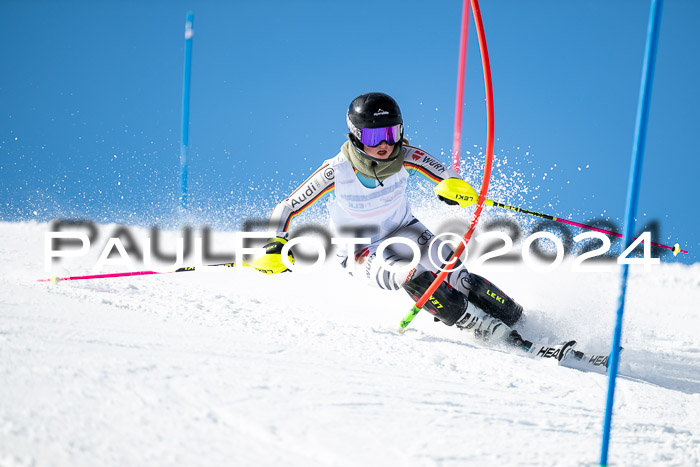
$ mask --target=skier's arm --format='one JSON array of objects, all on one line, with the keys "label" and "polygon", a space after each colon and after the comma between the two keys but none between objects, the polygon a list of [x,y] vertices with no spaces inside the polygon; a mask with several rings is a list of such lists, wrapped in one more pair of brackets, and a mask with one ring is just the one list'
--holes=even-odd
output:
[{"label": "skier's arm", "polygon": [[[418,148],[411,146],[405,146],[406,150],[404,154],[404,166],[410,174],[418,174],[429,180],[436,185],[444,180],[452,178],[461,178],[457,172],[452,169],[447,167],[441,162],[428,153]],[[440,200],[450,205],[456,205],[458,203],[439,195],[437,196]]]},{"label": "skier's arm", "polygon": [[311,206],[333,190],[335,186],[334,181],[335,181],[333,168],[326,162],[308,178],[284,200],[279,203],[273,210],[268,226],[268,232],[282,238],[286,237],[291,221],[296,216]]},{"label": "skier's arm", "polygon": [[[305,210],[334,189],[334,172],[329,163],[326,162],[308,178],[287,198],[278,204],[273,210],[268,227],[268,231],[272,237],[265,246],[266,254],[253,262],[252,266],[259,271],[268,274],[273,274],[284,272],[288,270],[282,259],[281,251],[287,240],[288,231],[292,218]],[[290,250],[288,258],[290,263],[295,263]]]},{"label": "skier's arm", "polygon": [[448,178],[460,178],[459,174],[452,169],[447,167],[441,162],[428,153],[418,148],[411,146],[405,146],[404,159],[404,168],[411,174],[418,174],[436,184]]}]

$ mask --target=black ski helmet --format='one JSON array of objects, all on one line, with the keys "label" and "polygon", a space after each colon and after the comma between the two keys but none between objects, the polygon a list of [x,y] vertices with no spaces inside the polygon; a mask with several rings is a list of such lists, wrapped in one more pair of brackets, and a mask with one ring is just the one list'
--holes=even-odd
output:
[{"label": "black ski helmet", "polygon": [[386,94],[378,92],[370,92],[356,97],[351,103],[348,110],[346,118],[349,131],[349,136],[353,144],[359,149],[363,148],[361,141],[361,130],[364,128],[376,128],[389,127],[394,125],[401,124],[401,137],[396,144],[401,145],[403,137],[403,121],[400,109],[395,100],[390,96]]}]

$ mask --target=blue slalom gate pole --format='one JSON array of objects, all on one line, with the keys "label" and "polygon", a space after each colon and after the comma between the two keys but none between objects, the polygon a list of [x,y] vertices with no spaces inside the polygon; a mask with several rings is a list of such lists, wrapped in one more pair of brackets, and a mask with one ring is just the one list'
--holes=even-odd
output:
[{"label": "blue slalom gate pole", "polygon": [[[628,182],[628,189],[625,222],[624,246],[628,247],[632,242],[635,225],[635,217],[637,209],[639,188],[642,168],[651,95],[663,0],[652,0],[651,5],[639,97],[632,155],[630,176]],[[615,386],[618,369],[623,317],[629,264],[621,264],[621,287],[618,301],[617,314],[608,371],[609,378],[600,461],[600,467],[607,466],[608,455]]]},{"label": "blue slalom gate pole", "polygon": [[192,41],[194,32],[193,25],[194,12],[188,12],[186,17],[185,32],[185,44],[184,67],[182,113],[181,137],[180,158],[181,185],[180,204],[181,208],[186,209],[188,200],[188,162],[189,140],[189,111],[190,91],[191,69]]}]

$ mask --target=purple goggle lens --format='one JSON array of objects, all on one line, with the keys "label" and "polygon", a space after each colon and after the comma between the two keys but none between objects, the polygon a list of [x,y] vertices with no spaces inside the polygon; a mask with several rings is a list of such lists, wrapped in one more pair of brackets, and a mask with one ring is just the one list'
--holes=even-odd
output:
[{"label": "purple goggle lens", "polygon": [[361,136],[360,140],[364,145],[372,147],[378,146],[382,141],[386,141],[390,146],[395,144],[401,139],[401,124],[397,124],[389,127],[375,128],[365,128],[361,129]]}]

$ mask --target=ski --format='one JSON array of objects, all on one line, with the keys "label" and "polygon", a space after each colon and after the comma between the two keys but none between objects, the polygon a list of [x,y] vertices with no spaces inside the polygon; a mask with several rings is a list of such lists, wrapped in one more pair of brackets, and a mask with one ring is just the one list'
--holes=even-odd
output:
[{"label": "ski", "polygon": [[[562,366],[577,369],[583,371],[600,373],[601,374],[607,374],[609,358],[609,354],[601,353],[603,354],[586,353],[579,351],[573,350],[566,354],[559,363]],[[619,351],[623,351],[622,347]]]},{"label": "ski", "polygon": [[564,367],[576,369],[581,371],[592,372],[603,374],[607,374],[609,354],[601,353],[588,353],[581,351],[575,349],[576,341],[573,340],[556,345],[545,344],[530,344],[522,347],[528,354],[531,358],[540,359],[556,359],[559,365]]},{"label": "ski", "polygon": [[537,344],[526,341],[523,347],[531,358],[542,359],[555,359],[560,362],[566,354],[567,355],[576,345],[575,339],[570,341],[554,345],[546,344]]}]

